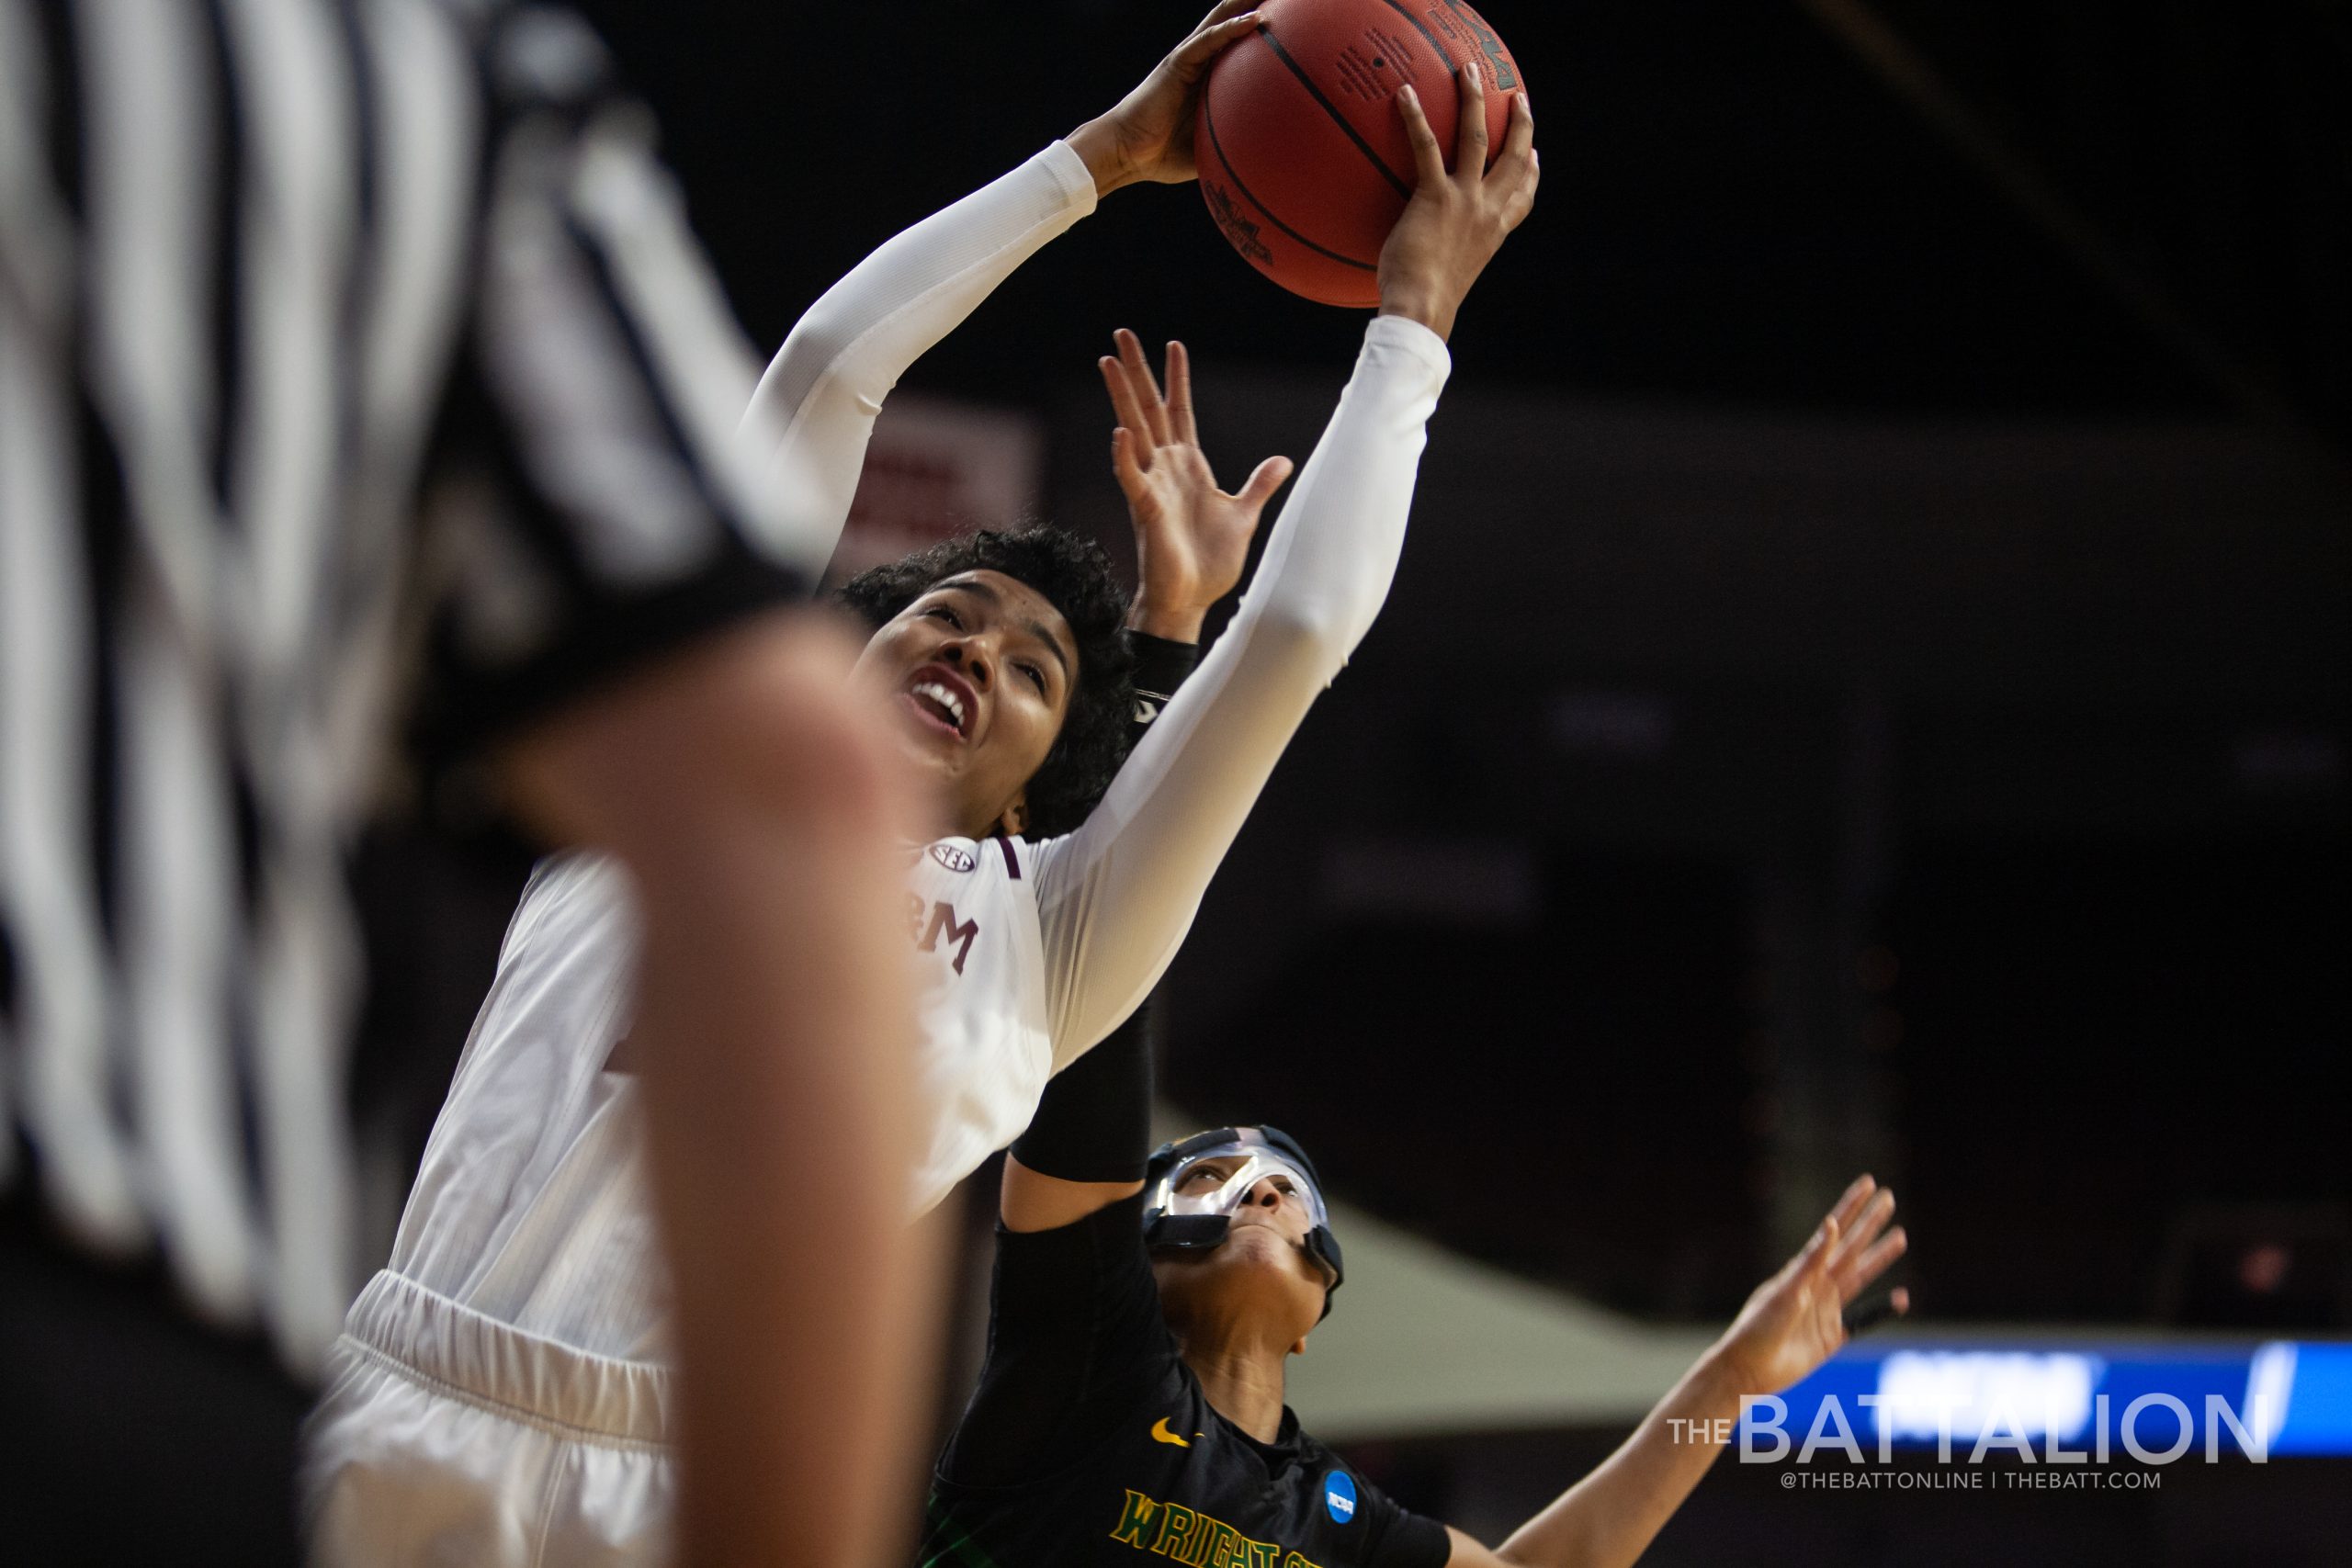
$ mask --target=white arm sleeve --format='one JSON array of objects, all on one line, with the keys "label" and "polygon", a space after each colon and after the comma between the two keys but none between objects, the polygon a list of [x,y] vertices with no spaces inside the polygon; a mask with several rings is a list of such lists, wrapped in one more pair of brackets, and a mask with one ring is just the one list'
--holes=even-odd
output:
[{"label": "white arm sleeve", "polygon": [[1451,367],[1444,343],[1419,323],[1383,315],[1370,324],[1353,377],[1270,537],[1255,577],[1223,637],[1152,725],[1086,823],[1071,834],[1039,844],[1035,853],[1057,1071],[1092,1045],[1139,1005],[1182,943],[1205,887],[1313,699],[1338,674],[1384,603],[1399,557],[1426,426]]},{"label": "white arm sleeve", "polygon": [[808,554],[827,559],[849,513],[873,424],[885,399],[909,367],[957,325],[1027,257],[1095,209],[1095,189],[1082,160],[1066,143],[1057,141],[1020,167],[888,241],[824,294],[799,321],[758,383],[743,422],[743,434],[771,497],[810,533]]}]

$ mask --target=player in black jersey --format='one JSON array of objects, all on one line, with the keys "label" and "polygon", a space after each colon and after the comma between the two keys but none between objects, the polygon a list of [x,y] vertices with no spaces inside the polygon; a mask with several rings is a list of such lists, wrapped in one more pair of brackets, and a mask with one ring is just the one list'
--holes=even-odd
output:
[{"label": "player in black jersey", "polygon": [[1397,1506],[1303,1430],[1283,1400],[1284,1364],[1328,1310],[1342,1272],[1314,1168],[1295,1143],[1272,1128],[1227,1128],[1164,1146],[1147,1162],[1149,1053],[1133,1024],[1057,1077],[1005,1166],[988,1352],[978,1389],[936,1468],[920,1561],[929,1568],[1110,1568],[1156,1556],[1195,1568],[1541,1568],[1633,1563],[1713,1462],[1743,1398],[1783,1391],[1823,1363],[1847,1338],[1845,1309],[1905,1250],[1892,1194],[1859,1179],[1798,1255],[1756,1291],[1736,1321],[1611,1458],[1495,1548]]}]

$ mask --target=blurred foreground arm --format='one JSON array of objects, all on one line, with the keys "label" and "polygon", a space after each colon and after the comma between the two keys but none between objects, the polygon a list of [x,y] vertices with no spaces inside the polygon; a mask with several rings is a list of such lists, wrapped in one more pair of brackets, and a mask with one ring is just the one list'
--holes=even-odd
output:
[{"label": "blurred foreground arm", "polygon": [[[1905,1250],[1903,1228],[1886,1229],[1894,1211],[1894,1198],[1866,1175],[1851,1185],[1801,1252],[1754,1292],[1733,1325],[1645,1417],[1634,1435],[1598,1468],[1492,1551],[1454,1529],[1451,1568],[1625,1568],[1636,1561],[1714,1461],[1724,1443],[1712,1437],[1737,1421],[1743,1397],[1780,1393],[1816,1370],[1847,1341],[1843,1311]],[[1898,1289],[1893,1300],[1897,1312],[1907,1308],[1907,1293]]]},{"label": "blurred foreground arm", "polygon": [[761,619],[694,648],[526,736],[503,760],[525,818],[550,837],[604,847],[628,865],[645,925],[634,1039],[645,1089],[654,1193],[676,1284],[682,1562],[880,1564],[903,1544],[917,1393],[929,1365],[931,1278],[904,1216],[912,1152],[910,991],[891,917],[899,883],[889,847],[902,789],[872,728],[845,688],[851,649],[812,616]]}]

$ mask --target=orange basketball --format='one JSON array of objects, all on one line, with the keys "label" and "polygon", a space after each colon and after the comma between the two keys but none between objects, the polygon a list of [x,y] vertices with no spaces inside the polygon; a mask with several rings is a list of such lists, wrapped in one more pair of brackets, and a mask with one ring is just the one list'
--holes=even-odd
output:
[{"label": "orange basketball", "polygon": [[1481,67],[1491,158],[1502,145],[1512,96],[1524,85],[1517,63],[1495,31],[1462,0],[1262,0],[1258,28],[1217,57],[1203,93],[1194,135],[1201,191],[1220,231],[1250,263],[1287,289],[1319,302],[1357,308],[1377,305],[1376,267],[1383,243],[1408,198],[1416,177],[1409,141],[1392,98],[1399,85],[1411,84],[1452,166],[1457,121],[1456,68],[1473,62]]}]

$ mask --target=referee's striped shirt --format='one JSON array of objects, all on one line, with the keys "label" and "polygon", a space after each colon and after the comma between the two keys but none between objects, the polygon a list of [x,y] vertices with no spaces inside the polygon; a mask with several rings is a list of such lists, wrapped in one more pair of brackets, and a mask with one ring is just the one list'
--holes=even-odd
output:
[{"label": "referee's striped shirt", "polygon": [[739,479],[727,450],[755,368],[684,226],[640,110],[613,87],[594,35],[563,10],[467,0],[0,0],[0,1116],[22,1134],[0,1143],[9,1181],[34,1176],[55,1214],[91,1247],[125,1253],[160,1245],[189,1301],[223,1323],[266,1322],[291,1365],[312,1366],[334,1336],[358,1273],[344,1066],[362,980],[343,862],[356,821],[400,763],[421,774],[666,646],[797,594],[821,566]]}]

